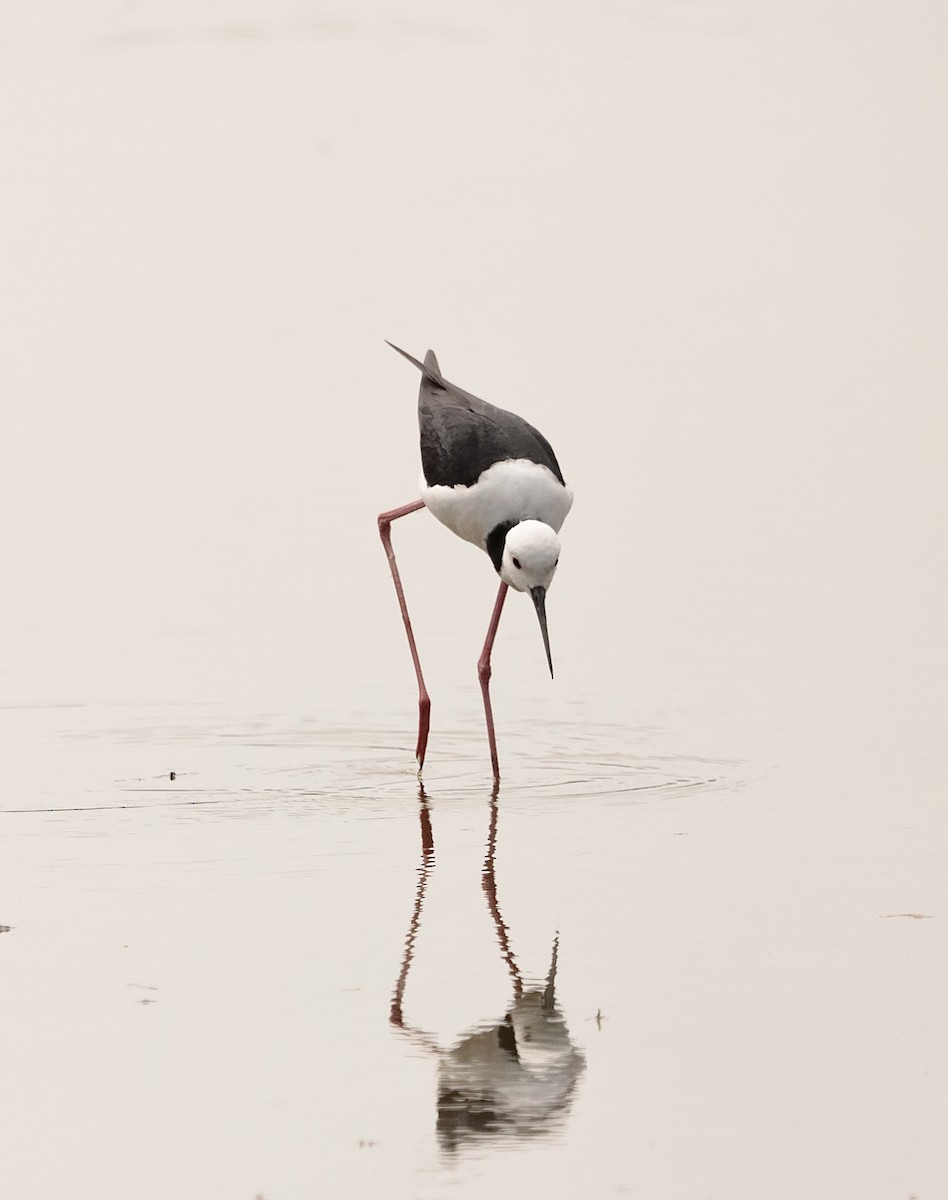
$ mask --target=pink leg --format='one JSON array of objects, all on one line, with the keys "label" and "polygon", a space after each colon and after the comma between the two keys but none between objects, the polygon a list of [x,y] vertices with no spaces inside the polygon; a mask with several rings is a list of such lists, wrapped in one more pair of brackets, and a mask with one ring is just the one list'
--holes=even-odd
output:
[{"label": "pink leg", "polygon": [[505,583],[501,583],[492,614],[485,642],[478,663],[478,674],[483,697],[494,781],[499,781],[499,767],[492,713],[489,691],[489,683],[491,675],[491,653],[508,587]]},{"label": "pink leg", "polygon": [[423,766],[429,730],[430,712],[430,700],[425,684],[404,594],[391,542],[390,522],[426,507],[421,499],[399,508],[379,514],[378,519],[379,532],[388,560],[408,640],[419,689],[419,723],[416,756],[420,773]]}]

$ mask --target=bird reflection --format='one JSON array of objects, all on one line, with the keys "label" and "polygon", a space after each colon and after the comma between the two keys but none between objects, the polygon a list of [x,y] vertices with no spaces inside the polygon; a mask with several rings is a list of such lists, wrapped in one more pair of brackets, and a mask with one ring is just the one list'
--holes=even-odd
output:
[{"label": "bird reflection", "polygon": [[487,849],[482,872],[482,886],[494,925],[501,954],[511,980],[513,995],[505,1013],[478,1025],[447,1049],[441,1048],[433,1035],[404,1022],[404,994],[414,954],[428,880],[434,865],[434,844],[429,805],[422,785],[418,791],[422,850],[415,900],[391,1007],[390,1023],[438,1058],[437,1135],[442,1149],[450,1154],[470,1144],[490,1139],[535,1137],[551,1131],[568,1112],[577,1080],[585,1066],[584,1058],[571,1041],[565,1021],[556,1003],[558,936],[554,939],[549,967],[544,981],[525,985],[498,902],[495,867],[498,814],[496,783],[491,798]]}]

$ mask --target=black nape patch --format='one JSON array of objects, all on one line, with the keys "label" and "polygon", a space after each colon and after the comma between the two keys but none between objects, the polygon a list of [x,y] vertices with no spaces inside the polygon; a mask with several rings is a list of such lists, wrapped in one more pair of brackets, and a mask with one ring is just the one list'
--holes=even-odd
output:
[{"label": "black nape patch", "polygon": [[495,526],[488,535],[485,542],[485,548],[498,574],[502,564],[504,547],[507,534],[512,527],[519,522],[508,521]]},{"label": "black nape patch", "polygon": [[499,1048],[515,1059],[519,1059],[519,1056],[515,1032],[510,1014],[505,1017],[504,1023],[497,1026],[497,1036]]}]

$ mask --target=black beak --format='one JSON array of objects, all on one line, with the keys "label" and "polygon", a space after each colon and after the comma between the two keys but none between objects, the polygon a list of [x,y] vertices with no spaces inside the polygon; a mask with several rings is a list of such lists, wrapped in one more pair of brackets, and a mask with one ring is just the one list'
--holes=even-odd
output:
[{"label": "black beak", "polygon": [[546,589],[540,585],[530,589],[530,593],[536,608],[551,676],[553,679],[553,668],[548,633],[545,606]]}]

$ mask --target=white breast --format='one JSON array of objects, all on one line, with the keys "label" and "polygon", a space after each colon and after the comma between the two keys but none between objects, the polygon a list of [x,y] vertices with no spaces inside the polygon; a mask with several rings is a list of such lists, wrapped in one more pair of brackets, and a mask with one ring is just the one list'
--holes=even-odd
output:
[{"label": "white breast", "polygon": [[486,470],[471,487],[428,486],[422,476],[421,497],[434,516],[460,537],[482,548],[490,531],[500,524],[530,519],[543,521],[558,532],[574,502],[571,490],[561,483],[548,468],[526,459],[500,461]]}]

